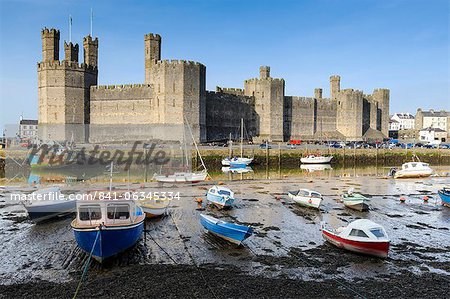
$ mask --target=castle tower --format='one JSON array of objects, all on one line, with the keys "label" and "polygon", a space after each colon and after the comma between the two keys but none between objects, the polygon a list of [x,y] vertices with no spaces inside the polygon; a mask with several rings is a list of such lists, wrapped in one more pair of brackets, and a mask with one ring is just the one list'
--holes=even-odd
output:
[{"label": "castle tower", "polygon": [[79,50],[79,45],[77,44],[74,45],[72,42],[67,43],[65,42],[64,41],[65,60],[68,61],[77,62],[78,64]]},{"label": "castle tower", "polygon": [[268,66],[260,66],[260,79],[266,79],[270,78],[270,67]]},{"label": "castle tower", "polygon": [[42,54],[43,60],[41,61],[55,61],[59,60],[59,47],[60,35],[60,31],[52,28],[50,29],[45,28],[41,31],[42,47]]},{"label": "castle tower", "polygon": [[363,95],[362,91],[355,90],[351,89],[346,89],[341,91],[337,95],[337,110],[336,127],[339,132],[346,136],[347,141],[358,140],[362,140],[363,130]]},{"label": "castle tower", "polygon": [[84,64],[96,68],[98,67],[98,38],[92,39],[91,35],[87,35],[83,40],[84,56]]},{"label": "castle tower", "polygon": [[97,84],[98,71],[96,66],[91,66],[84,64],[78,64],[78,46],[71,43],[65,43],[64,47],[66,60],[62,61],[58,61],[59,54],[57,45],[59,38],[59,31],[52,29],[45,29],[42,31],[43,53],[43,61],[38,63],[38,93],[39,111],[38,115],[39,127],[39,137],[44,140],[58,140],[60,141],[69,140],[73,137],[75,141],[80,142],[85,141],[85,130],[84,125],[89,123],[89,114],[90,86]]},{"label": "castle tower", "polygon": [[144,39],[145,47],[144,46],[145,54],[145,83],[149,83],[150,82],[151,72],[152,65],[157,61],[161,61],[161,36],[158,34],[154,34],[150,33],[145,35]]},{"label": "castle tower", "polygon": [[373,100],[377,102],[378,103],[377,124],[377,130],[380,130],[386,137],[388,136],[389,126],[389,111],[390,93],[389,89],[375,89],[372,95]]},{"label": "castle tower", "polygon": [[336,75],[334,75],[330,77],[330,98],[332,99],[336,99],[338,94],[340,90],[340,76]]},{"label": "castle tower", "polygon": [[245,88],[244,93],[247,96],[253,96],[255,100],[255,112],[257,113],[258,117],[256,132],[261,139],[272,141],[283,141],[284,137],[284,103],[285,83],[284,79],[279,79],[270,77],[270,67],[266,66],[260,66],[260,79],[253,79],[245,80],[244,84]]},{"label": "castle tower", "polygon": [[322,96],[323,92],[322,88],[315,88],[314,91],[314,98],[317,99],[322,99]]}]

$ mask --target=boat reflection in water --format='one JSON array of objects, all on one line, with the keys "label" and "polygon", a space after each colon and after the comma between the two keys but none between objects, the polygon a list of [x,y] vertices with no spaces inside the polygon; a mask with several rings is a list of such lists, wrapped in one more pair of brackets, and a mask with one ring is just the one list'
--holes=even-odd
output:
[{"label": "boat reflection in water", "polygon": [[253,169],[249,166],[241,168],[227,167],[222,167],[221,169],[223,173],[228,173],[239,174],[253,172]]},{"label": "boat reflection in water", "polygon": [[327,170],[331,170],[332,168],[330,164],[301,164],[300,167],[302,170],[306,170],[308,172],[322,171]]}]

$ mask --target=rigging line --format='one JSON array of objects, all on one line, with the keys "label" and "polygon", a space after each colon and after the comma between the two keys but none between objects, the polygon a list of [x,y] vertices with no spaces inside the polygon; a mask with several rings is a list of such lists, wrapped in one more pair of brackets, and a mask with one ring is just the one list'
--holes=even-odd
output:
[{"label": "rigging line", "polygon": [[159,245],[161,244],[158,244],[151,234],[147,232],[148,234],[154,243],[165,253],[174,264],[178,265],[178,264],[173,258],[164,248]]},{"label": "rigging line", "polygon": [[195,261],[193,257],[189,251],[186,245],[184,238],[183,238],[179,229],[174,219],[171,213],[170,216],[180,237],[180,238],[182,241],[186,251],[192,262],[198,271],[204,283],[213,296],[213,297],[217,299],[218,297],[213,290],[206,281],[206,280],[200,268]]}]

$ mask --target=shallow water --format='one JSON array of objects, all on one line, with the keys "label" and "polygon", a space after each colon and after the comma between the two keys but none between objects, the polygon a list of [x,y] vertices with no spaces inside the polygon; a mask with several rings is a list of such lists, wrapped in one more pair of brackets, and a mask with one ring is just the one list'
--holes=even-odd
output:
[{"label": "shallow water", "polygon": [[[352,279],[364,277],[377,277],[405,271],[420,273],[436,272],[446,276],[450,276],[450,208],[442,207],[436,191],[440,188],[450,185],[450,177],[435,177],[424,179],[393,180],[371,174],[365,170],[353,172],[346,170],[336,170],[333,174],[313,175],[309,172],[283,176],[279,179],[228,180],[217,177],[234,191],[237,199],[234,207],[229,210],[220,210],[206,205],[205,192],[213,182],[192,186],[168,186],[161,188],[155,183],[146,183],[144,191],[165,191],[180,192],[181,199],[172,202],[168,216],[146,222],[145,245],[143,240],[136,246],[103,266],[93,262],[90,272],[99,275],[110,269],[125,265],[152,263],[212,265],[216,267],[234,267],[250,273],[272,277],[281,275],[315,280],[342,276]],[[54,281],[63,281],[71,279],[71,274],[80,270],[87,255],[76,246],[70,226],[73,215],[36,225],[28,221],[23,206],[9,200],[10,190],[4,195],[0,216],[0,281],[4,284],[23,282],[39,278]],[[324,244],[319,228],[322,220],[330,227],[337,227],[359,218],[368,218],[384,226],[392,242],[389,259],[381,260],[354,254]],[[199,213],[206,213],[225,220],[252,225],[256,233],[244,242],[244,246],[237,247],[206,233],[199,222]],[[325,198],[319,211],[298,206],[287,198],[286,192],[300,188],[309,188],[321,192]],[[370,197],[370,211],[365,213],[348,210],[338,200],[340,194],[351,188]],[[73,183],[62,188],[67,192],[81,192],[88,188],[104,186],[106,182],[94,183]],[[13,192],[31,193],[32,188],[22,183],[17,183]],[[195,199],[201,196],[205,202],[199,207]],[[399,196],[407,197],[406,203],[400,203]],[[123,187],[129,185],[123,181],[114,185]],[[424,194],[430,198],[428,203],[423,203]],[[140,184],[131,184],[130,188],[139,188]],[[130,176],[132,181],[138,181],[134,176]]]}]

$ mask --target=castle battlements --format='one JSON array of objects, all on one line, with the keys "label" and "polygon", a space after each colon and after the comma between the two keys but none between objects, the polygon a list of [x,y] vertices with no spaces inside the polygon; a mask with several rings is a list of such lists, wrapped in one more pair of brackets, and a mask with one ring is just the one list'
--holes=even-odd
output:
[{"label": "castle battlements", "polygon": [[49,61],[39,62],[37,63],[38,67],[38,70],[47,69],[67,69],[83,71],[93,71],[97,70],[97,67],[92,67],[94,66],[87,65],[84,63],[78,63],[73,61],[61,60],[55,60],[53,61]]},{"label": "castle battlements", "polygon": [[91,89],[94,90],[94,89],[98,90],[102,90],[109,89],[109,90],[116,89],[130,89],[147,88],[153,86],[150,84],[119,84],[117,85],[107,85],[91,86]]},{"label": "castle battlements", "polygon": [[155,65],[160,66],[173,66],[180,65],[195,66],[206,67],[203,64],[198,62],[186,60],[178,60],[174,59],[172,60],[159,60],[155,61]]},{"label": "castle battlements", "polygon": [[144,40],[157,40],[161,41],[161,36],[158,34],[148,33],[150,34],[145,34],[144,38],[146,39]]},{"label": "castle battlements", "polygon": [[56,29],[52,28],[48,29],[50,28],[43,27],[45,28],[41,30],[41,34],[42,36],[49,35],[58,35],[58,36],[60,35],[60,31]]},{"label": "castle battlements", "polygon": [[89,35],[83,38],[83,43],[88,43],[86,42],[92,43],[98,46],[98,37],[94,38],[96,39],[91,39],[93,38]]},{"label": "castle battlements", "polygon": [[243,82],[246,83],[253,83],[263,81],[267,81],[280,82],[284,82],[286,81],[282,78],[275,78],[269,77],[267,78],[253,78],[247,79]]}]

